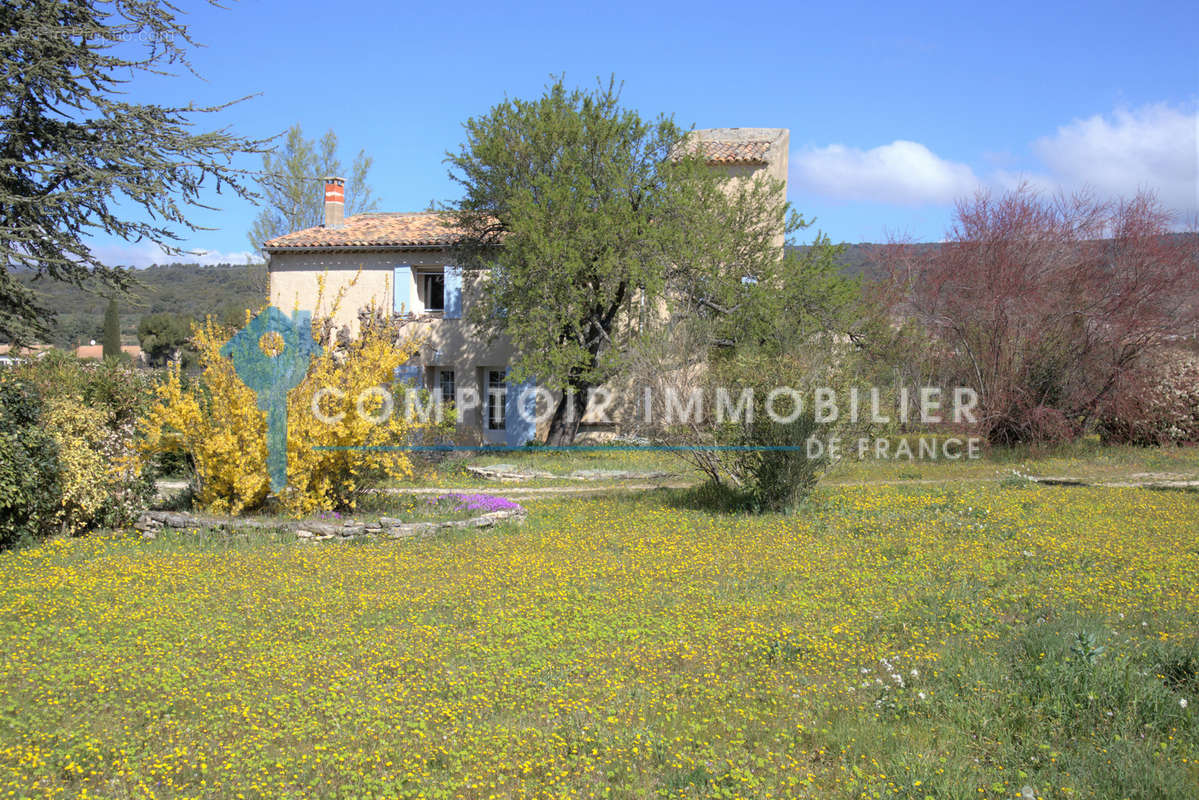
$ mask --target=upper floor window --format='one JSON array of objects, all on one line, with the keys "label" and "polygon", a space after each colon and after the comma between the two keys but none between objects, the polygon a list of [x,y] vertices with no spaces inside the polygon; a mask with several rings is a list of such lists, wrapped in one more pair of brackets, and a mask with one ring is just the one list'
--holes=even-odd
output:
[{"label": "upper floor window", "polygon": [[425,310],[429,312],[443,312],[445,308],[445,278],[443,273],[420,273],[420,286]]}]

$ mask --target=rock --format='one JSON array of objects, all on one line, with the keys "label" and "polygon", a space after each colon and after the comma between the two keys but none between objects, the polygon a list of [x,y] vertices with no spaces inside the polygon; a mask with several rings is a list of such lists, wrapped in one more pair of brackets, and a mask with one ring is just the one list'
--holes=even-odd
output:
[{"label": "rock", "polygon": [[141,538],[145,540],[154,540],[157,538],[157,534],[152,530],[144,530],[141,534]]},{"label": "rock", "polygon": [[308,530],[302,529],[298,529],[294,532],[297,538],[306,540],[313,539],[315,535],[314,533]]},{"label": "rock", "polygon": [[487,466],[469,466],[465,469],[470,473],[488,480],[494,480],[502,482],[515,482],[540,478],[552,478],[557,477],[552,473],[541,470],[535,470],[518,467],[512,464],[498,464]]},{"label": "rock", "polygon": [[305,528],[311,531],[319,537],[325,537],[340,536],[344,526],[334,524],[316,521],[309,521],[305,523]]},{"label": "rock", "polygon": [[173,512],[153,512],[151,515],[153,519],[165,526],[175,528],[185,528],[194,527],[194,522],[192,517],[186,514]]},{"label": "rock", "polygon": [[348,523],[343,526],[339,532],[341,537],[352,537],[365,535],[365,527],[360,524],[352,524]]}]

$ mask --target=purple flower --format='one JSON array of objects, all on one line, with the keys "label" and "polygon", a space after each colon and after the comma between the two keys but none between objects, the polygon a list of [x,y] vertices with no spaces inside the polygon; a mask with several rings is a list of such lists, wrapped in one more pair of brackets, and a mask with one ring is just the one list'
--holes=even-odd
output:
[{"label": "purple flower", "polygon": [[523,510],[522,506],[505,498],[491,495],[474,493],[469,494],[457,493],[447,493],[437,497],[437,502],[447,501],[455,503],[455,510],[477,510],[487,513],[506,510],[519,511]]}]

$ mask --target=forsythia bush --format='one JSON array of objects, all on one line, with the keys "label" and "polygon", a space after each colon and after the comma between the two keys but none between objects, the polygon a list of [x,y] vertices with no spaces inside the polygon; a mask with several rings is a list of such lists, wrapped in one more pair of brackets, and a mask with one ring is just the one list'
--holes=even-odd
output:
[{"label": "forsythia bush", "polygon": [[[354,340],[333,336],[331,326],[316,320],[312,325],[324,352],[311,361],[306,379],[288,394],[287,459],[287,486],[277,499],[292,514],[353,508],[361,493],[384,479],[411,475],[411,462],[405,452],[369,449],[406,444],[428,425],[410,422],[404,411],[402,395],[396,391],[390,415],[385,407],[396,369],[413,355],[419,343],[410,337],[396,343],[400,333],[387,317],[374,311],[362,314],[360,335]],[[239,514],[263,507],[270,493],[267,458],[265,413],[258,408],[256,395],[239,379],[231,360],[221,356],[220,349],[233,333],[210,320],[194,331],[192,342],[203,372],[189,388],[176,366],[160,389],[143,427],[146,451],[182,450],[191,455],[196,467],[196,499],[201,506],[217,512]],[[343,450],[321,450],[317,447],[350,448]],[[320,414],[314,413],[314,397]]]}]

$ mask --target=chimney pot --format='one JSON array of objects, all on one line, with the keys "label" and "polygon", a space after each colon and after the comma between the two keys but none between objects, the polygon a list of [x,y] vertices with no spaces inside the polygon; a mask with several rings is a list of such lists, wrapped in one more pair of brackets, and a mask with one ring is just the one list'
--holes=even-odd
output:
[{"label": "chimney pot", "polygon": [[324,215],[326,228],[340,228],[344,226],[344,188],[345,178],[329,176],[324,179],[325,185],[325,211]]}]

